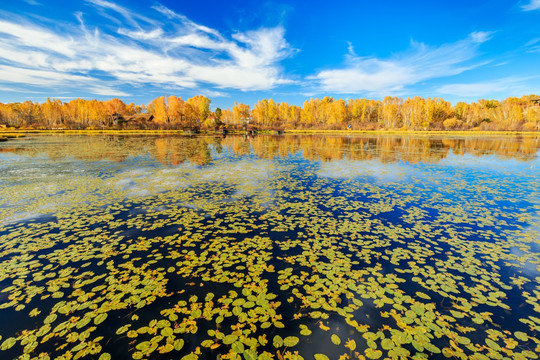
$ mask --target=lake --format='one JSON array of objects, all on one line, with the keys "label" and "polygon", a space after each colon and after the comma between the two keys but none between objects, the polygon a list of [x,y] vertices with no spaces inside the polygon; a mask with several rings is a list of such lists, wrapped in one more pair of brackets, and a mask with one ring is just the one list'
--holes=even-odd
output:
[{"label": "lake", "polygon": [[0,143],[0,357],[4,359],[288,359],[372,359],[385,358],[536,359],[540,351],[540,137],[505,136],[424,136],[372,135],[338,136],[314,135],[198,137],[131,135],[33,135]]}]

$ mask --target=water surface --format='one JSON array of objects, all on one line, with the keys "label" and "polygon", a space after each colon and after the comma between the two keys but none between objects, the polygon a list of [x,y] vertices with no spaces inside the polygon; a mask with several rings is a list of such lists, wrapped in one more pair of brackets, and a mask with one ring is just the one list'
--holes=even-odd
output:
[{"label": "water surface", "polygon": [[539,141],[538,137],[312,136],[201,137],[197,136],[34,136],[0,144],[0,358],[181,359],[242,358],[246,359],[405,358],[535,358],[540,351],[540,266]]}]

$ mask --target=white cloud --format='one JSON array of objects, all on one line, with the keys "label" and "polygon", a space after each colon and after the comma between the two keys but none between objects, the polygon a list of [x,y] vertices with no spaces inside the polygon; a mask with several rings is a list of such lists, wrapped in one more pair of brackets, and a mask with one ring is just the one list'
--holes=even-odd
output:
[{"label": "white cloud", "polygon": [[454,95],[468,97],[480,97],[485,96],[492,93],[506,90],[507,86],[503,83],[498,81],[492,82],[483,82],[463,84],[451,84],[445,85],[436,90],[440,93],[445,94]]},{"label": "white cloud", "polygon": [[25,48],[44,52],[57,53],[68,57],[75,56],[74,40],[68,36],[60,36],[38,27],[28,26],[5,20],[0,20],[0,31],[4,40],[5,44],[19,50],[20,56],[24,58]]},{"label": "white cloud", "polygon": [[22,18],[18,15],[3,13],[0,17],[0,41],[3,45],[0,54],[0,84],[21,84],[41,87],[48,91],[52,87],[67,89],[83,89],[99,95],[128,95],[118,88],[126,84],[135,86],[152,85],[167,88],[200,88],[202,82],[219,89],[264,90],[289,82],[282,73],[279,62],[293,53],[285,38],[285,31],[281,26],[236,33],[227,38],[216,30],[199,24],[158,4],[153,7],[155,17],[140,15],[131,10],[106,0],[86,0],[102,16],[113,21],[123,20],[113,33],[105,22],[92,26],[85,23],[83,11],[74,13],[76,21],[71,24],[56,23],[56,27],[43,27],[30,18]]},{"label": "white cloud", "polygon": [[132,31],[124,29],[119,29],[118,32],[119,34],[127,36],[136,40],[146,40],[159,39],[164,33],[162,29],[158,28],[151,31],[147,32],[141,30],[137,31]]},{"label": "white cloud", "polygon": [[108,96],[112,96],[119,97],[124,96],[128,96],[131,94],[106,86],[98,85],[94,85],[89,87],[90,92],[94,94]]},{"label": "white cloud", "polygon": [[538,76],[535,77],[509,77],[482,82],[470,83],[460,83],[444,85],[437,89],[437,93],[448,95],[455,95],[461,97],[473,97],[477,98],[482,97],[496,97],[497,94],[521,94],[534,93],[540,91],[540,86],[532,86],[528,83],[537,83]]},{"label": "white cloud", "polygon": [[474,43],[481,43],[485,42],[489,40],[492,34],[492,32],[487,32],[477,31],[479,32],[474,32],[469,35],[469,37],[472,41]]},{"label": "white cloud", "polygon": [[18,68],[18,67],[4,65],[0,65],[0,78],[2,82],[26,84],[30,84],[40,86],[45,86],[50,85],[54,86],[58,85],[62,85],[67,82],[72,82],[83,83],[86,85],[94,79],[78,75],[74,75],[65,73],[59,73],[55,71],[35,69]]},{"label": "white cloud", "polygon": [[[76,83],[86,88],[84,89],[94,94],[108,96],[128,96],[128,93],[115,89],[105,84],[101,84],[91,77],[85,76],[75,75],[53,71],[29,69],[23,69],[4,65],[0,65],[0,78],[2,82],[14,84],[30,84],[34,86],[45,87],[50,86],[57,87],[61,87],[69,83]],[[33,93],[38,92],[25,90],[18,90],[18,92]],[[6,89],[4,86],[0,88]]]},{"label": "white cloud", "polygon": [[540,9],[540,0],[531,0],[528,4],[522,5],[522,9],[525,11],[529,11],[536,10]]},{"label": "white cloud", "polygon": [[422,43],[412,42],[410,50],[387,59],[381,59],[374,57],[362,57],[356,56],[350,45],[345,65],[338,69],[323,70],[310,78],[317,81],[322,90],[337,93],[354,93],[365,92],[377,95],[386,95],[398,93],[408,86],[430,79],[455,75],[476,67],[481,64],[471,62],[476,55],[478,46],[489,39],[491,34],[487,32],[473,32],[466,39],[437,47],[431,47]]}]

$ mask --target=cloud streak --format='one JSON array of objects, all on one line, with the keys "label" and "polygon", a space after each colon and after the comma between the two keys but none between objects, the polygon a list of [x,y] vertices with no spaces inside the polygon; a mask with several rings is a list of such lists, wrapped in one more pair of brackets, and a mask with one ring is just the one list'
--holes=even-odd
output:
[{"label": "cloud streak", "polygon": [[456,75],[481,65],[480,63],[471,61],[476,57],[478,47],[490,38],[490,32],[473,32],[466,39],[436,47],[431,47],[422,43],[412,42],[410,47],[407,51],[387,59],[382,59],[374,57],[360,57],[355,54],[351,46],[343,67],[335,69],[326,69],[311,77],[319,86],[324,91],[349,94],[356,93],[367,93],[371,95],[383,95],[398,94],[408,87],[430,79]]},{"label": "cloud streak", "polygon": [[531,87],[529,83],[535,83],[539,76],[532,77],[507,77],[499,79],[482,82],[449,84],[442,86],[437,89],[438,93],[446,95],[453,95],[461,97],[474,97],[491,96],[495,94],[505,94],[509,93],[518,94],[525,94],[539,92],[540,90],[540,86],[535,86]]},{"label": "cloud streak", "polygon": [[[216,30],[196,23],[186,17],[158,4],[152,7],[154,12],[144,16],[110,1],[100,0],[87,0],[87,10],[96,12],[117,27],[115,31],[109,31],[111,24],[88,26],[85,22],[86,13],[77,12],[73,23],[49,27],[42,26],[35,21],[12,14],[3,13],[0,17],[0,41],[3,45],[0,54],[0,85],[12,86],[16,84],[32,85],[48,92],[53,88],[62,89],[83,89],[98,95],[126,96],[125,84],[135,87],[152,86],[171,89],[210,87],[221,89],[254,90],[267,90],[289,81],[284,75],[279,63],[294,52],[285,39],[285,31],[281,26],[234,33],[227,37]],[[115,20],[119,14],[122,21]]]},{"label": "cloud streak", "polygon": [[527,4],[523,5],[521,8],[525,11],[531,11],[540,9],[540,0],[532,0]]}]

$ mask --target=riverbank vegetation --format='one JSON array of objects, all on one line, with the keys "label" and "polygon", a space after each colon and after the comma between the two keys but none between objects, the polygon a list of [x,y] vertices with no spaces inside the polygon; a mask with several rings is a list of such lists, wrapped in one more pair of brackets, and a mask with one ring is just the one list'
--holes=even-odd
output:
[{"label": "riverbank vegetation", "polygon": [[120,130],[157,129],[170,130],[181,129],[198,130],[202,129],[257,130],[273,129],[286,130],[348,130],[461,131],[465,130],[486,131],[538,131],[540,127],[540,113],[539,98],[534,95],[507,98],[503,100],[481,100],[471,103],[459,102],[454,105],[440,98],[412,98],[386,97],[382,100],[364,99],[335,99],[331,97],[313,98],[305,101],[302,107],[268,99],[261,100],[252,106],[238,102],[230,109],[210,109],[211,99],[199,95],[185,100],[175,96],[156,98],[146,105],[127,104],[117,98],[105,101],[76,99],[66,102],[50,99],[42,103],[27,101],[20,103],[0,103],[0,127],[28,130],[53,130],[76,129],[96,130],[115,129]]}]

